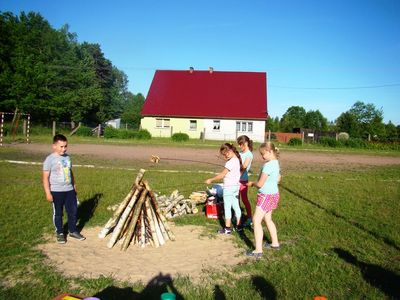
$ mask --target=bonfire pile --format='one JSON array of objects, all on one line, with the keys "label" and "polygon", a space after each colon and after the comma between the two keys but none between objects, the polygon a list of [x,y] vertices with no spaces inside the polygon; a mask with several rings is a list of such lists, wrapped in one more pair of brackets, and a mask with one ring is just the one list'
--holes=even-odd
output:
[{"label": "bonfire pile", "polygon": [[185,199],[185,197],[180,194],[178,190],[174,190],[169,196],[164,195],[156,196],[159,205],[162,212],[167,219],[173,218],[187,214],[194,214],[198,213],[198,209],[195,205],[201,202],[205,203],[206,198],[206,194],[199,192],[193,192],[189,197],[189,199]]},{"label": "bonfire pile", "polygon": [[155,195],[152,191],[147,181],[143,180],[145,170],[141,168],[131,189],[127,195],[119,205],[112,216],[98,235],[101,238],[103,238],[112,231],[111,237],[107,244],[108,248],[112,248],[117,242],[121,242],[121,250],[126,250],[131,243],[144,247],[150,245],[157,247],[164,245],[167,240],[175,240],[175,236],[170,229],[165,218],[162,213],[158,205]]}]

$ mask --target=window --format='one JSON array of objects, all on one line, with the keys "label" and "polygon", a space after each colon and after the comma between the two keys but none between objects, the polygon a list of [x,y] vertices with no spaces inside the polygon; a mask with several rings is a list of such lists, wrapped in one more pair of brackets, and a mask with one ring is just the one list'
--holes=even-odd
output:
[{"label": "window", "polygon": [[213,130],[219,131],[220,129],[220,121],[218,120],[214,120],[213,123]]},{"label": "window", "polygon": [[190,120],[190,125],[189,130],[197,130],[197,120]]},{"label": "window", "polygon": [[156,128],[169,128],[170,126],[170,119],[165,119],[157,118],[156,121]]},{"label": "window", "polygon": [[239,132],[253,132],[253,122],[238,122],[240,121],[236,122],[236,131]]}]

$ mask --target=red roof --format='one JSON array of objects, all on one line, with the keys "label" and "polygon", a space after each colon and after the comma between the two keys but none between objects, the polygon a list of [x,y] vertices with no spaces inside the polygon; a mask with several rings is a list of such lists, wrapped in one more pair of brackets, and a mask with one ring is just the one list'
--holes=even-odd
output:
[{"label": "red roof", "polygon": [[267,116],[266,72],[242,72],[202,71],[191,71],[156,70],[150,89],[142,110],[142,116],[179,117],[217,118],[252,119],[260,119],[265,120]]}]

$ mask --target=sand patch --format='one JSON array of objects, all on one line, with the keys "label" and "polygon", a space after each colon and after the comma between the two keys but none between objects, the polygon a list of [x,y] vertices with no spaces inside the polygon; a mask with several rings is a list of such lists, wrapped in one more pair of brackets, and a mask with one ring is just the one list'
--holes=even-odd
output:
[{"label": "sand patch", "polygon": [[168,274],[173,278],[179,275],[186,275],[194,280],[198,280],[204,272],[214,269],[221,271],[245,261],[244,250],[234,245],[232,236],[219,235],[211,238],[203,234],[203,227],[188,225],[182,226],[170,226],[176,237],[176,241],[169,241],[164,245],[158,248],[152,247],[140,248],[136,246],[131,246],[125,251],[121,251],[118,243],[111,249],[107,248],[107,243],[110,235],[101,240],[97,235],[100,231],[100,227],[84,229],[81,233],[88,238],[84,241],[69,239],[65,245],[55,243],[55,238],[51,237],[48,243],[39,245],[39,249],[48,257],[49,263],[54,265],[60,272],[68,276],[92,278],[96,278],[102,275],[111,276],[118,280],[131,282],[140,281],[147,283],[153,278],[161,273]]}]

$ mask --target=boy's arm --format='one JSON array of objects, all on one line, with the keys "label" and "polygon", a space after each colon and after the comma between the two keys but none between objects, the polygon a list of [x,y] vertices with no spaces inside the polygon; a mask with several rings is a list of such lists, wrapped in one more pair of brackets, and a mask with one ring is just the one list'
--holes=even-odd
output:
[{"label": "boy's arm", "polygon": [[72,169],[70,170],[71,174],[71,177],[74,190],[77,195],[77,192],[75,180],[74,175]]},{"label": "boy's arm", "polygon": [[50,189],[50,185],[49,180],[50,172],[48,171],[43,171],[42,178],[43,187],[45,192],[46,198],[47,201],[52,202],[53,200],[52,193],[51,195]]}]

